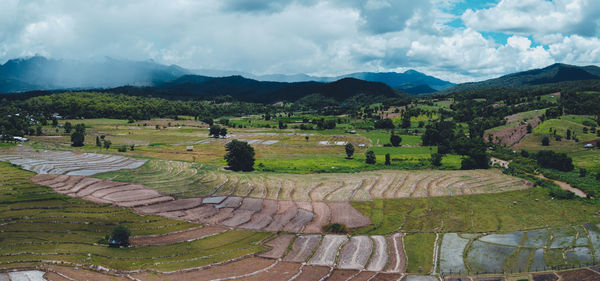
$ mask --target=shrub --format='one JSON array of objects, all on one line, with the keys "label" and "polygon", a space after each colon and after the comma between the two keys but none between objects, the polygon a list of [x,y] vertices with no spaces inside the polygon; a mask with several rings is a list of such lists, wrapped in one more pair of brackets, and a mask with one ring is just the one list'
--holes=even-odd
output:
[{"label": "shrub", "polygon": [[254,149],[246,142],[234,140],[226,144],[226,149],[227,153],[224,157],[228,164],[230,169],[234,171],[252,171],[254,170],[253,166],[255,161],[254,157],[255,153]]},{"label": "shrub", "polygon": [[105,138],[104,143],[104,147],[107,151],[109,149],[112,143],[110,140],[106,140]]},{"label": "shrub", "polygon": [[331,223],[323,226],[323,231],[326,233],[345,234],[349,233],[347,228],[344,224],[338,223]]},{"label": "shrub", "polygon": [[431,161],[432,165],[437,167],[441,166],[441,162],[443,157],[443,155],[439,153],[435,153],[431,154]]},{"label": "shrub", "polygon": [[371,150],[370,150],[366,152],[366,157],[365,162],[368,164],[375,164],[376,162],[376,158],[375,153]]},{"label": "shrub", "polygon": [[566,190],[564,190],[558,187],[553,187],[550,192],[550,195],[558,199],[572,199],[576,196],[575,195],[573,192]]},{"label": "shrub", "polygon": [[579,171],[579,177],[585,177],[587,173],[587,170],[583,168],[580,168]]},{"label": "shrub", "polygon": [[110,239],[111,244],[115,244],[123,246],[125,246],[129,245],[129,238],[131,234],[131,232],[126,226],[120,225],[119,225],[112,231]]},{"label": "shrub", "polygon": [[385,165],[387,166],[391,165],[390,159],[390,155],[391,154],[387,153],[385,155]]},{"label": "shrub", "polygon": [[96,145],[97,147],[101,147],[102,146],[99,136],[96,136]]},{"label": "shrub", "polygon": [[125,152],[127,151],[127,147],[124,145],[123,145],[118,148],[118,152]]},{"label": "shrub", "polygon": [[550,140],[548,136],[544,136],[541,142],[542,144],[542,146],[549,146],[550,142]]},{"label": "shrub", "polygon": [[390,142],[392,145],[392,146],[396,147],[400,146],[401,141],[402,143],[402,138],[400,136],[392,134],[390,137]]},{"label": "shrub", "polygon": [[395,127],[392,120],[388,118],[384,118],[386,119],[383,119],[375,121],[374,126],[375,129],[394,129]]},{"label": "shrub", "polygon": [[353,155],[355,150],[353,145],[351,143],[347,143],[345,147],[345,151],[348,159],[351,159]]}]

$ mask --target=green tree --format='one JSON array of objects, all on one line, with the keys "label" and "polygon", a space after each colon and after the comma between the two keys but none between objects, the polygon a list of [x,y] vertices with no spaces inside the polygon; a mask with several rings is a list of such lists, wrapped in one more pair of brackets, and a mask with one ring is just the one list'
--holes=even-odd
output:
[{"label": "green tree", "polygon": [[110,147],[112,143],[110,140],[104,140],[104,144],[103,145],[106,150],[108,150]]},{"label": "green tree", "polygon": [[351,159],[355,151],[355,150],[354,146],[350,143],[347,143],[345,147],[345,151],[348,159]]},{"label": "green tree", "polygon": [[550,140],[548,136],[544,136],[541,142],[542,144],[542,146],[549,146],[550,142]]},{"label": "green tree", "polygon": [[531,124],[527,124],[526,131],[527,129],[527,133],[532,133],[532,131],[533,129]]},{"label": "green tree", "polygon": [[42,134],[42,128],[41,126],[37,126],[36,129],[36,134],[37,136],[41,136]]},{"label": "green tree", "polygon": [[64,125],[64,129],[66,134],[70,134],[72,130],[72,124],[70,122],[66,122]]},{"label": "green tree", "polygon": [[412,117],[408,114],[404,114],[402,118],[401,128],[409,128],[411,127],[411,123],[410,118]]},{"label": "green tree", "polygon": [[96,136],[96,146],[98,147],[102,147],[101,140],[100,142],[100,137],[98,136]]},{"label": "green tree", "polygon": [[71,142],[72,142],[71,146],[76,147],[80,147],[84,145],[85,135],[85,125],[83,124],[76,124],[73,132],[71,135]]},{"label": "green tree", "polygon": [[395,127],[392,120],[388,118],[384,118],[386,119],[382,119],[375,121],[374,126],[375,129],[394,129]]},{"label": "green tree", "polygon": [[126,226],[120,225],[116,227],[115,227],[112,232],[110,238],[112,243],[110,244],[115,244],[123,246],[128,246],[129,244],[129,239],[131,235],[131,232]]},{"label": "green tree", "polygon": [[218,138],[220,134],[221,130],[221,127],[218,125],[212,125],[209,130],[209,136],[212,136],[214,138]]},{"label": "green tree", "polygon": [[227,129],[226,127],[222,127],[220,130],[219,134],[221,137],[225,137],[227,134]]},{"label": "green tree", "polygon": [[396,147],[400,146],[401,141],[402,143],[402,138],[400,136],[393,134],[390,137],[390,142],[392,145],[392,146]]},{"label": "green tree", "polygon": [[365,160],[366,164],[375,164],[376,162],[376,157],[374,151],[370,150],[366,152],[366,158]]},{"label": "green tree", "polygon": [[572,139],[571,138],[572,133],[570,129],[567,129],[566,134],[566,139],[568,140]]},{"label": "green tree", "polygon": [[57,127],[58,125],[58,121],[56,117],[53,117],[52,120],[52,127]]},{"label": "green tree", "polygon": [[432,165],[437,167],[441,166],[441,162],[443,157],[443,154],[437,153],[432,153],[431,155],[431,159]]},{"label": "green tree", "polygon": [[585,177],[587,174],[587,170],[583,168],[580,168],[579,171],[579,176],[581,177]]},{"label": "green tree", "polygon": [[389,153],[386,153],[385,156],[385,165],[387,166],[391,165],[391,161],[390,157],[391,158]]},{"label": "green tree", "polygon": [[255,161],[254,157],[255,153],[254,149],[246,142],[234,140],[226,144],[226,154],[224,157],[228,164],[230,169],[234,171],[252,171],[254,170],[253,166]]}]

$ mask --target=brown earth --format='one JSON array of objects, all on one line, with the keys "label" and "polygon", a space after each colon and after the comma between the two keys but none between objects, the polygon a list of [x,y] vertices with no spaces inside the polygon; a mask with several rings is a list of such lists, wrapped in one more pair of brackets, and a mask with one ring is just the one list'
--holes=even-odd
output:
[{"label": "brown earth", "polygon": [[359,212],[348,202],[298,202],[286,200],[273,200],[234,196],[177,199],[163,195],[157,191],[143,185],[112,181],[95,179],[79,176],[51,175],[39,174],[31,178],[31,182],[49,186],[59,193],[99,203],[107,203],[122,207],[131,208],[139,214],[152,214],[204,224],[256,230],[277,231],[322,233],[322,226],[330,222],[339,222],[350,228],[364,227],[370,223],[370,219]]},{"label": "brown earth", "polygon": [[567,281],[596,281],[600,280],[600,274],[591,270],[587,269],[577,269],[579,270],[574,270],[558,272],[558,274],[562,279],[560,280]]},{"label": "brown earth", "polygon": [[268,258],[272,258],[277,259],[283,257],[283,255],[287,249],[291,242],[294,236],[290,234],[283,234],[272,240],[264,244],[272,248],[269,251],[259,254],[259,256]]},{"label": "brown earth", "polygon": [[323,277],[327,275],[329,273],[330,269],[329,267],[317,266],[303,266],[302,269],[302,273],[293,281],[310,281],[319,280]]},{"label": "brown earth", "polygon": [[171,233],[155,236],[139,236],[130,238],[130,244],[133,246],[162,245],[194,240],[200,239],[227,231],[228,228],[221,226],[207,226],[178,232]]}]

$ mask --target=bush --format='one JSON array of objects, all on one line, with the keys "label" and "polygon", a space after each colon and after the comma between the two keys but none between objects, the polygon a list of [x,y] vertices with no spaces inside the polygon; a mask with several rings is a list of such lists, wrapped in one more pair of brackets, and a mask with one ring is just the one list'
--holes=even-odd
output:
[{"label": "bush", "polygon": [[253,166],[255,161],[254,157],[255,153],[254,149],[246,142],[234,140],[227,144],[226,145],[226,149],[227,153],[224,157],[228,164],[230,169],[234,171],[252,171],[254,170]]},{"label": "bush", "polygon": [[323,231],[326,233],[345,234],[349,233],[347,228],[344,224],[338,223],[331,223],[323,226]]},{"label": "bush", "polygon": [[126,226],[120,225],[119,225],[112,231],[109,243],[118,245],[123,246],[128,246],[129,244],[129,238],[131,234],[131,232]]},{"label": "bush", "polygon": [[127,147],[124,145],[122,145],[122,146],[118,148],[118,152],[125,152],[127,151]]},{"label": "bush", "polygon": [[587,173],[587,170],[583,168],[580,168],[579,171],[579,177],[585,177]]},{"label": "bush", "polygon": [[366,157],[365,162],[368,164],[375,164],[376,162],[376,158],[375,153],[371,150],[370,150],[366,152]]},{"label": "bush", "polygon": [[549,146],[550,142],[550,140],[548,136],[544,136],[541,142],[542,144],[542,146]]},{"label": "bush", "polygon": [[351,159],[353,155],[355,150],[353,145],[351,143],[347,143],[345,147],[345,151],[348,159]]},{"label": "bush", "polygon": [[564,190],[558,187],[553,187],[550,192],[550,196],[551,196],[558,199],[572,199],[576,196],[575,195],[573,192],[566,190]]},{"label": "bush", "polygon": [[392,120],[388,118],[384,118],[386,119],[383,119],[375,121],[374,126],[375,129],[394,129],[395,127]]},{"label": "bush", "polygon": [[402,138],[400,136],[392,134],[390,137],[390,142],[392,145],[392,146],[396,147],[400,146],[401,141],[402,143]]},{"label": "bush", "polygon": [[437,167],[441,166],[442,163],[441,163],[443,156],[442,154],[438,153],[434,153],[432,154],[431,155],[431,161],[432,165]]},{"label": "bush", "polygon": [[385,155],[385,165],[387,166],[391,165],[390,159],[390,155],[391,154],[387,153]]}]

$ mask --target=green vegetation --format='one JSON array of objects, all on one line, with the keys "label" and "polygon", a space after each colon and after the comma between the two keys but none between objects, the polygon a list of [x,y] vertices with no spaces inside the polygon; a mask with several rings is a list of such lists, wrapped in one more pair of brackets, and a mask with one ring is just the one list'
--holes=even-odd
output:
[{"label": "green vegetation", "polygon": [[433,269],[433,254],[436,235],[435,234],[421,233],[415,233],[413,234],[407,234],[404,238],[404,243],[407,259],[407,272],[412,273],[429,274]]},{"label": "green vegetation", "polygon": [[230,169],[234,171],[244,171],[246,172],[254,170],[254,166],[255,158],[254,160],[255,153],[253,148],[246,142],[236,140],[232,140],[232,141],[226,144],[226,150],[227,152],[224,158],[229,166]]},{"label": "green vegetation", "polygon": [[459,232],[506,232],[547,227],[553,227],[600,222],[596,214],[599,209],[595,203],[584,199],[562,200],[555,200],[550,197],[547,189],[537,187],[529,190],[515,191],[493,194],[484,194],[443,197],[389,199],[376,199],[372,201],[353,201],[352,205],[364,214],[371,218],[371,225],[354,231],[354,233],[369,234],[388,234],[398,231],[410,233]]},{"label": "green vegetation", "polygon": [[323,226],[323,232],[328,233],[341,234],[345,234],[349,232],[347,228],[344,224],[336,223],[331,223]]},{"label": "green vegetation", "polygon": [[95,243],[104,239],[105,234],[109,233],[118,225],[122,225],[130,229],[132,235],[153,235],[184,230],[198,226],[194,224],[152,215],[140,216],[127,209],[98,204],[54,193],[50,188],[32,184],[27,180],[34,174],[5,163],[0,163],[0,208],[0,219],[3,224],[0,234],[0,261],[6,269],[25,265],[38,265],[39,261],[48,259],[48,254],[52,255],[51,259],[87,265],[97,265],[120,270],[155,269],[168,271],[206,265],[261,251],[266,248],[256,244],[271,234],[247,231],[230,231],[204,239],[162,246],[150,246],[130,248],[109,248],[105,245]]}]

